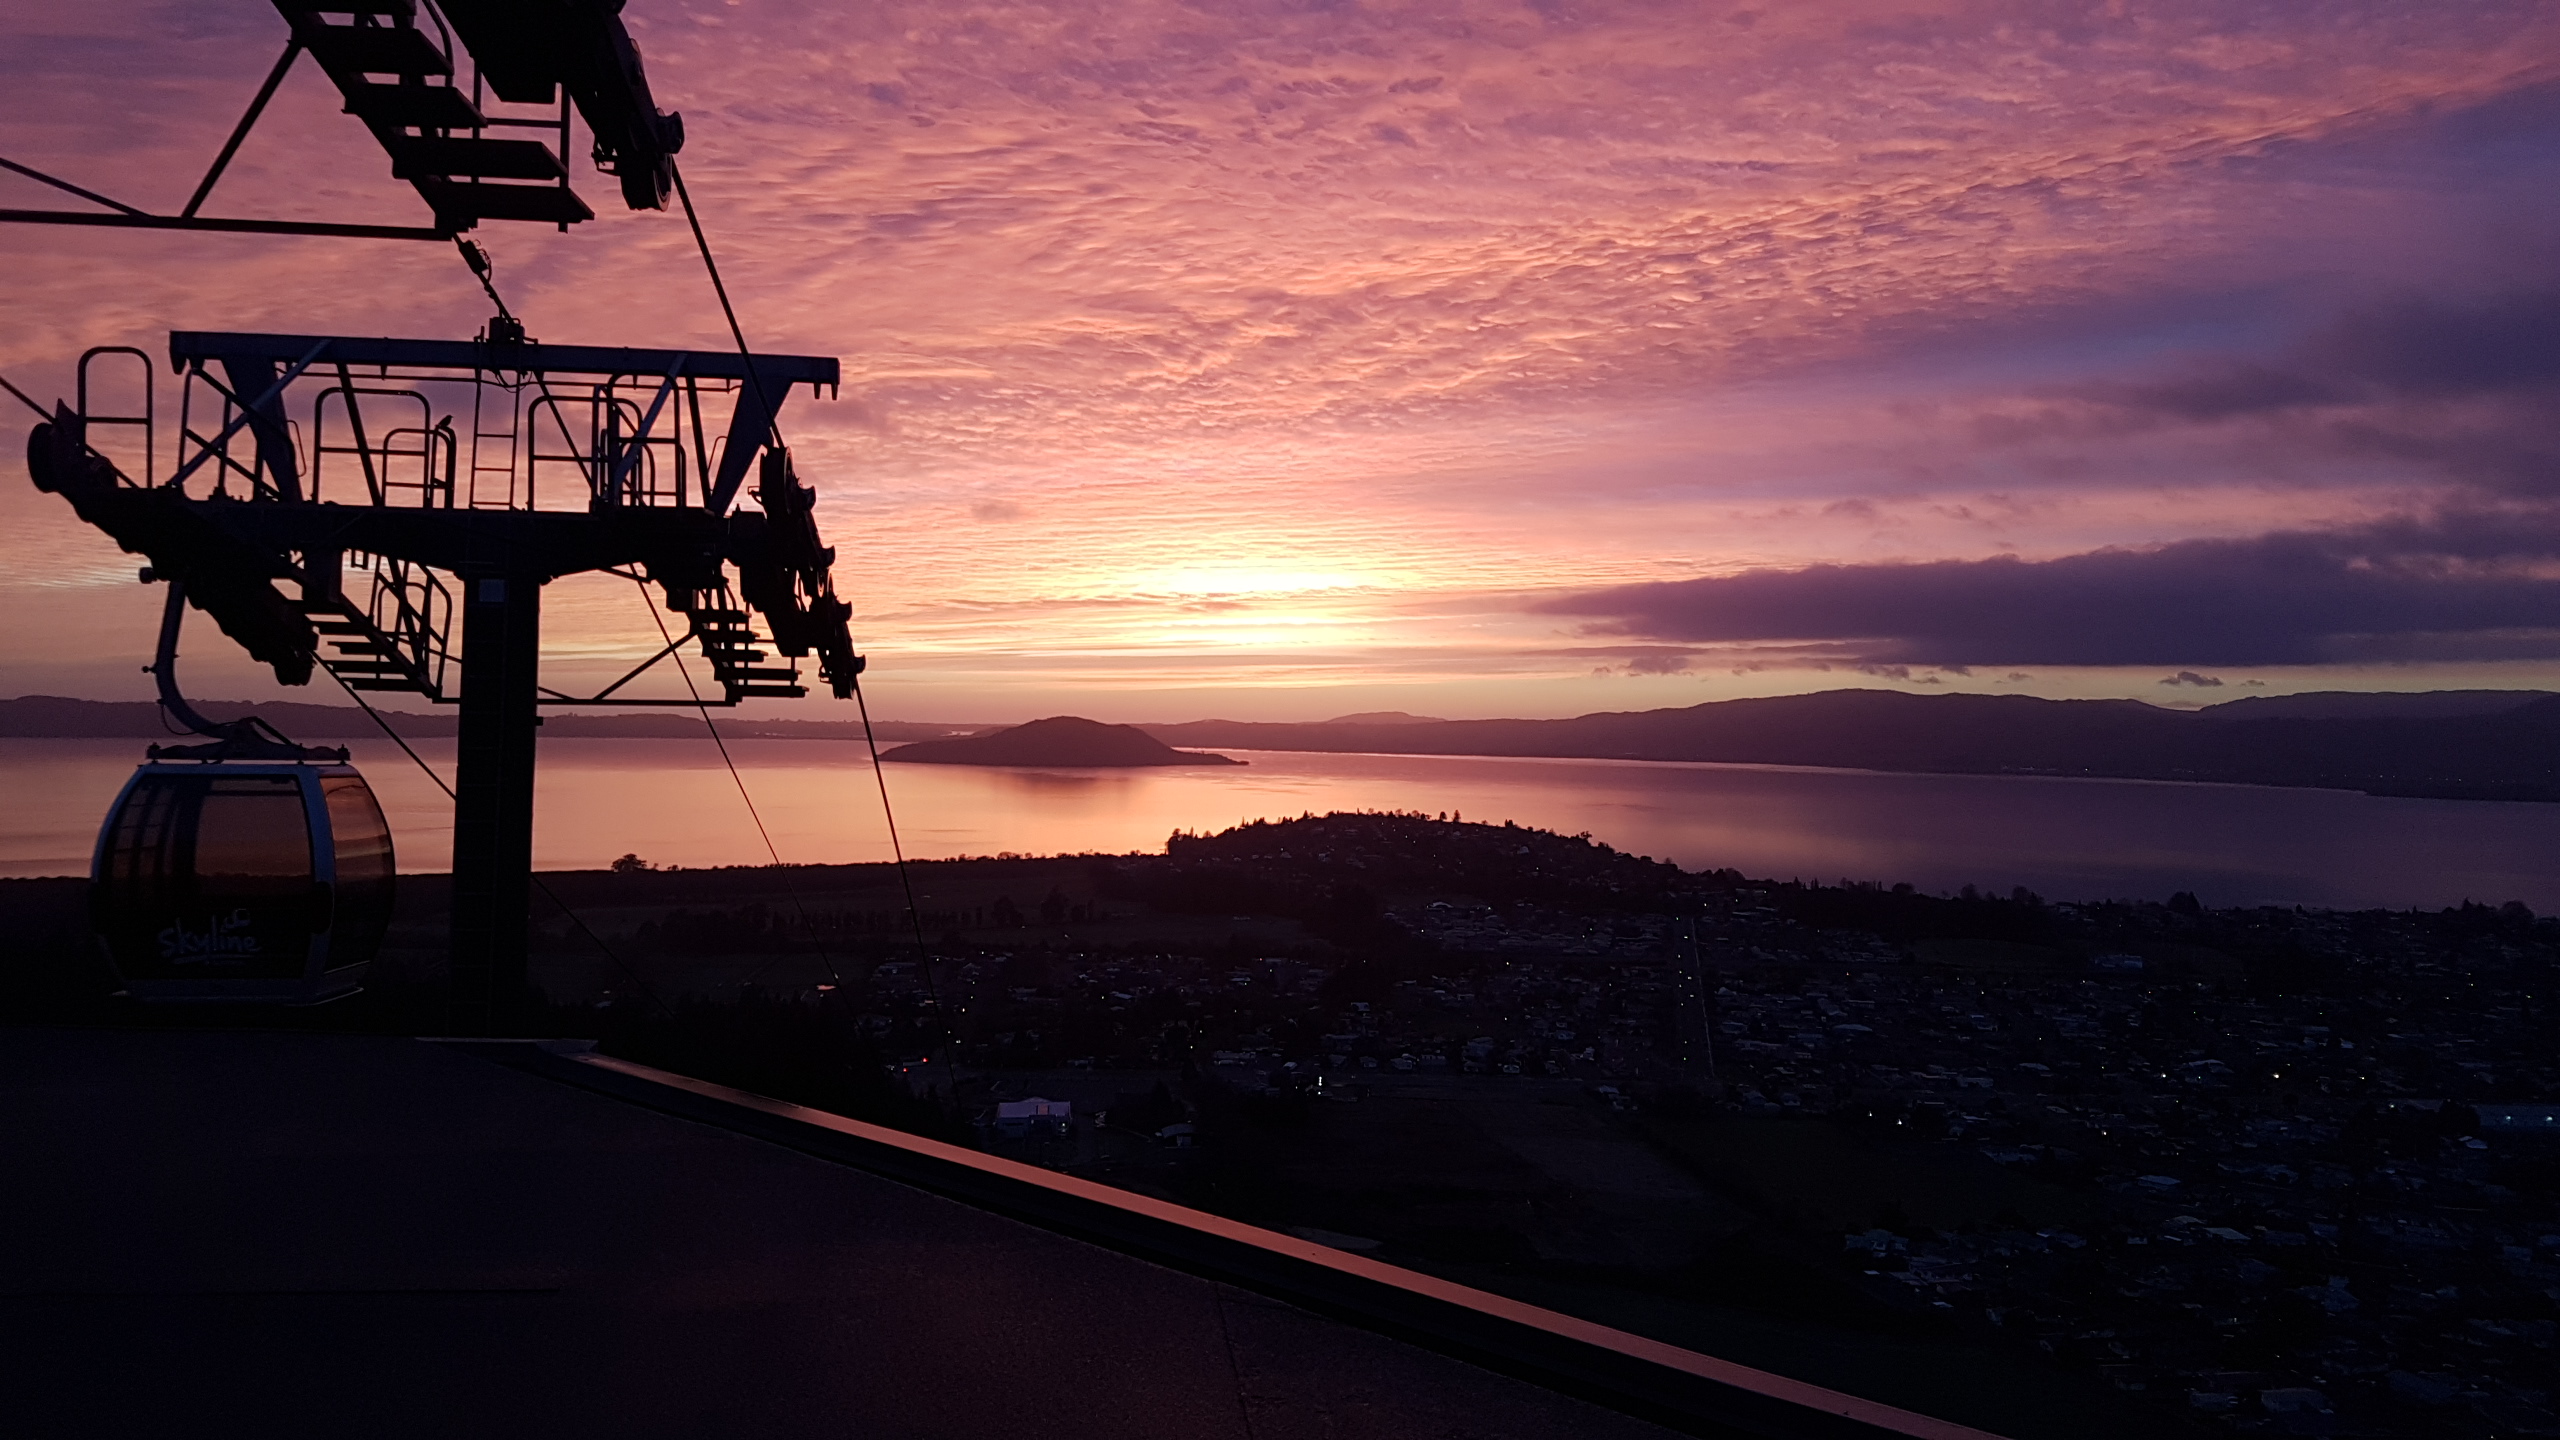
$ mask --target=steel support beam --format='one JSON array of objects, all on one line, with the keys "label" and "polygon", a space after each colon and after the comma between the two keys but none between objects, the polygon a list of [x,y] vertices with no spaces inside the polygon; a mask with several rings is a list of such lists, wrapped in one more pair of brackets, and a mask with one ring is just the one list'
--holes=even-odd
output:
[{"label": "steel support beam", "polygon": [[111,492],[93,504],[91,522],[121,537],[173,510],[248,545],[279,553],[325,549],[358,550],[460,573],[473,566],[552,577],[636,564],[647,568],[653,578],[683,589],[717,586],[719,559],[755,534],[763,518],[751,512],[721,520],[693,508],[629,506],[594,512],[416,508],[318,503],[245,503],[177,498],[163,489]]},{"label": "steel support beam", "polygon": [[[251,358],[282,362],[299,359],[325,340],[327,359],[357,367],[381,366],[454,369],[462,380],[481,370],[659,378],[681,365],[683,375],[704,380],[745,380],[749,374],[747,359],[734,351],[695,351],[547,344],[531,341],[506,346],[480,341],[183,331],[170,334],[172,365],[182,369],[191,361]],[[757,354],[753,371],[778,406],[787,387],[796,383],[834,387],[840,382],[840,364],[834,357]]]},{"label": "steel support beam", "polygon": [[773,362],[784,357],[758,357],[754,375],[738,394],[717,474],[708,479],[704,506],[714,514],[726,514],[753,463],[774,436],[774,421],[790,390],[791,375]]},{"label": "steel support beam", "polygon": [[462,697],[458,731],[450,936],[451,1026],[456,1034],[499,1034],[522,1009],[530,993],[528,956],[537,708],[537,679],[542,576],[479,563],[464,569]]},{"label": "steel support beam", "polygon": [[105,213],[11,209],[0,209],[0,223],[17,223],[175,230],[214,233],[257,234],[335,238],[363,238],[449,242],[457,232],[443,227],[396,226],[153,215],[138,213]]},{"label": "steel support beam", "polygon": [[248,398],[248,425],[267,476],[286,502],[299,501],[303,498],[298,469],[297,449],[286,422],[278,362],[267,357],[224,357],[226,377],[234,394]]},{"label": "steel support beam", "polygon": [[192,219],[208,197],[303,48],[303,42],[297,37],[290,41],[181,212],[180,219]]}]

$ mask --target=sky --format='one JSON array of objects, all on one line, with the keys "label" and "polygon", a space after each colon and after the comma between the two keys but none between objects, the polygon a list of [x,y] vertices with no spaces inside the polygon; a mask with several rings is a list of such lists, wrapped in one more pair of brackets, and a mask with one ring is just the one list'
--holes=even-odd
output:
[{"label": "sky", "polygon": [[[2310,689],[2560,688],[2560,10],[2541,3],[1640,3],[824,4],[785,0],[631,0],[625,12],[661,104],[685,115],[684,168],[749,337],[759,349],[842,357],[842,397],[793,402],[785,427],[833,544],[878,713],[909,719],[1306,719],[1384,708],[1447,716],[1579,714],[1849,686],[2137,698],[2175,706]],[[453,251],[439,245],[0,226],[0,374],[50,402],[88,345],[164,347],[171,328],[469,336],[488,306]],[[0,3],[0,153],[146,208],[177,209],[285,38],[269,5]],[[590,225],[482,227],[507,299],[543,340],[726,348],[727,336],[680,215],[607,208],[612,182],[589,174]],[[0,692],[140,698],[157,597],[56,499],[0,482]],[[423,225],[423,208],[308,61],[292,73],[205,213]],[[561,679],[611,674],[655,645],[628,585],[566,579],[552,587],[546,662]],[[285,694],[199,626],[189,683],[206,696]],[[62,197],[0,173],[0,206],[54,207]]]}]

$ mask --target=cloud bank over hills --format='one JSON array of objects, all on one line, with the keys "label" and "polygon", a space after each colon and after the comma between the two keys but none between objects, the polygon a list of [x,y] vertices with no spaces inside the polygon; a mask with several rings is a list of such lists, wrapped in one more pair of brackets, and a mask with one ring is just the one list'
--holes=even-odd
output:
[{"label": "cloud bank over hills", "polygon": [[1855,666],[2301,666],[2363,661],[2546,660],[2560,658],[2560,515],[2538,509],[2518,515],[2479,512],[2325,532],[2280,532],[2241,539],[2189,540],[2147,549],[2109,549],[2033,562],[2014,557],[1772,570],[1608,589],[1541,603],[1543,613],[1595,617],[1594,633],[1686,642],[1814,641],[1807,653]]}]

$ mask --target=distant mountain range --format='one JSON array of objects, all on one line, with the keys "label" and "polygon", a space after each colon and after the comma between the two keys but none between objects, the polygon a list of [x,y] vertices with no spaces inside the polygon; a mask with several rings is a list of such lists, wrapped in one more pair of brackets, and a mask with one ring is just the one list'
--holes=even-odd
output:
[{"label": "distant mountain range", "polygon": [[1244,763],[1223,755],[1176,750],[1134,726],[1108,724],[1078,717],[1052,717],[976,736],[906,744],[881,755],[884,762],[1004,766],[1079,767],[1134,767],[1236,765]]},{"label": "distant mountain range", "polygon": [[[895,755],[909,762],[1075,766],[1233,763],[1226,757],[1177,754],[1198,749],[1703,761],[1936,773],[2052,775],[2333,787],[2387,796],[2560,801],[2560,694],[2539,691],[2331,692],[2251,698],[2177,711],[2132,700],[2060,701],[2031,697],[1844,690],[1549,720],[1438,720],[1385,711],[1292,725],[1214,720],[1128,727],[1066,717],[1014,728],[884,721],[875,727],[882,741],[956,743],[964,749]],[[0,701],[0,735],[169,739],[153,704],[27,697]],[[551,738],[695,738],[702,721],[686,710],[549,715],[543,734]],[[297,740],[359,738],[377,733],[362,711],[341,705],[203,703],[219,719],[254,712]],[[714,712],[725,738],[859,740],[858,722],[753,720]],[[451,736],[456,716],[450,711],[390,713],[405,737]]]},{"label": "distant mountain range", "polygon": [[1401,711],[1374,711],[1340,716],[1324,723],[1337,724],[1408,725],[1412,724],[1445,723],[1439,717],[1417,716]]},{"label": "distant mountain range", "polygon": [[2194,713],[2225,719],[2297,718],[2316,719],[2418,719],[2492,715],[2510,712],[2553,696],[2553,692],[2522,690],[2454,690],[2423,692],[2310,692],[2283,696],[2249,697],[2204,707]]},{"label": "distant mountain range", "polygon": [[2030,697],[1843,690],[1796,696],[1712,702],[1686,708],[1592,714],[1568,719],[1283,723],[1209,721],[1142,726],[1166,744],[1230,749],[1730,762],[1966,774],[2030,774],[2333,787],[2384,795],[2527,800],[2560,800],[2560,695],[2533,691],[2446,691],[2406,694],[2328,693],[2250,698],[2186,712],[2128,700],[2060,701]]}]

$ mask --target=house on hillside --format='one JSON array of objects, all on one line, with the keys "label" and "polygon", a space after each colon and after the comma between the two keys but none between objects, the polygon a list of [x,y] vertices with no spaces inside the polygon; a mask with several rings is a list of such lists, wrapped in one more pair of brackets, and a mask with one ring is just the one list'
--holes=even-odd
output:
[{"label": "house on hillside", "polygon": [[995,1128],[1002,1138],[1015,1140],[1038,1136],[1066,1136],[1072,1132],[1072,1102],[1032,1097],[1021,1101],[1000,1102],[996,1108]]}]

